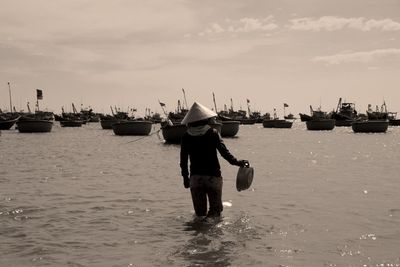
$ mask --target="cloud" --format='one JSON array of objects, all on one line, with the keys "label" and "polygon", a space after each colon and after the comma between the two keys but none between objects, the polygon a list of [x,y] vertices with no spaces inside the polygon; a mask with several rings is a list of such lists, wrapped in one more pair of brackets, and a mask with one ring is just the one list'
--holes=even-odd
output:
[{"label": "cloud", "polygon": [[102,0],[95,1],[91,0],[84,1],[80,0],[60,1],[49,2],[44,0],[38,0],[37,2],[23,1],[24,9],[21,9],[21,1],[9,1],[5,8],[0,9],[0,36],[16,42],[22,42],[31,43],[46,40],[51,44],[54,40],[58,41],[79,40],[84,37],[87,42],[92,38],[95,45],[99,44],[97,37],[105,37],[102,41],[118,38],[128,38],[144,40],[151,39],[150,43],[154,40],[165,40],[162,38],[173,38],[190,30],[196,23],[193,12],[183,5],[181,0],[164,1],[160,0],[152,0],[145,3],[135,1],[123,0],[108,1]]},{"label": "cloud", "polygon": [[356,18],[346,18],[331,16],[324,16],[317,19],[313,18],[302,18],[294,19],[290,20],[291,24],[289,28],[293,30],[306,31],[333,31],[345,29],[351,29],[363,31],[379,30],[384,31],[400,31],[400,23],[388,18],[380,20],[370,19],[368,20],[362,17]]},{"label": "cloud", "polygon": [[223,22],[214,22],[209,25],[206,29],[198,34],[199,36],[214,35],[225,33],[253,33],[257,32],[261,33],[265,32],[272,31],[278,28],[278,26],[275,22],[273,16],[271,16],[264,18],[260,19],[254,18],[249,18],[247,17],[236,20],[227,19]]},{"label": "cloud", "polygon": [[387,49],[380,49],[369,51],[363,51],[351,53],[344,53],[327,56],[316,57],[311,60],[314,62],[320,62],[325,63],[328,65],[337,65],[343,63],[365,63],[374,61],[381,58],[392,56],[400,56],[400,49],[394,48]]}]

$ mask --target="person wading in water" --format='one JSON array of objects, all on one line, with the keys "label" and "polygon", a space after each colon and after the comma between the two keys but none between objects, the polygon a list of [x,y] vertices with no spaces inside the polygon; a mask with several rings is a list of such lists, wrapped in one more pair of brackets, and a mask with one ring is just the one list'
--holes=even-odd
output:
[{"label": "person wading in water", "polygon": [[[190,188],[194,208],[196,216],[219,217],[223,209],[222,200],[222,190],[223,180],[221,174],[220,166],[217,155],[217,150],[223,158],[233,165],[240,166],[248,166],[249,162],[246,160],[237,160],[226,147],[217,130],[210,127],[209,123],[213,121],[217,114],[211,110],[195,101],[190,109],[184,118],[181,123],[187,125],[188,129],[182,138],[180,156],[180,165],[183,182],[185,188]],[[209,204],[209,209],[207,213],[207,197]],[[190,173],[188,167],[188,160],[190,160]]]}]

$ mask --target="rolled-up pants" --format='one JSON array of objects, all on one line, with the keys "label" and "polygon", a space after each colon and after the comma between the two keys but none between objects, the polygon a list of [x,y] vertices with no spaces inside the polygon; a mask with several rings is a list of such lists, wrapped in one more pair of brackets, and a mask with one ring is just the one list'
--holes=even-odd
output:
[{"label": "rolled-up pants", "polygon": [[[220,216],[223,209],[222,200],[222,189],[223,181],[222,177],[199,175],[192,175],[190,178],[190,187],[193,204],[195,212],[197,216]],[[209,204],[209,210],[207,214],[207,197]]]}]

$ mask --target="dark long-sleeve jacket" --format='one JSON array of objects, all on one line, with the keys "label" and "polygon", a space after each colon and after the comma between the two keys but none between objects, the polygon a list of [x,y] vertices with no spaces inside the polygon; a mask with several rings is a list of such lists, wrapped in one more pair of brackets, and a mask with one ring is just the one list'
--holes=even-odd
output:
[{"label": "dark long-sleeve jacket", "polygon": [[238,161],[229,151],[226,147],[223,141],[215,129],[211,128],[204,135],[198,136],[194,136],[187,134],[186,132],[182,138],[180,157],[180,161],[181,173],[183,177],[189,177],[188,163],[188,159],[190,159],[190,175],[207,175],[220,177],[221,175],[220,166],[217,155],[217,150],[223,158],[233,165],[239,165]]}]

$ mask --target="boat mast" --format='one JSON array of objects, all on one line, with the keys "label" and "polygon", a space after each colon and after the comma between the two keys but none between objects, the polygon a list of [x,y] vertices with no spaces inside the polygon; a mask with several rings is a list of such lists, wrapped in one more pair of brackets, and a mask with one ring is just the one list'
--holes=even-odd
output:
[{"label": "boat mast", "polygon": [[165,110],[164,108],[165,104],[165,103],[160,102],[160,100],[158,100],[159,103],[162,109],[164,114],[165,114],[166,117],[168,117],[168,115]]},{"label": "boat mast", "polygon": [[337,107],[336,112],[337,114],[339,110],[341,105],[342,99],[343,98],[339,98],[339,101]]},{"label": "boat mast", "polygon": [[40,111],[39,107],[39,103],[38,99],[39,101],[38,93],[37,91],[36,97],[37,99],[36,98],[36,103],[37,111],[39,112]]},{"label": "boat mast", "polygon": [[12,98],[11,93],[10,82],[8,82],[9,91],[9,95],[10,107],[10,112],[13,113],[12,104]]},{"label": "boat mast", "polygon": [[177,109],[176,113],[180,113],[182,108],[181,109],[181,104],[180,100],[178,100]]},{"label": "boat mast", "polygon": [[184,96],[184,98],[186,109],[189,109],[187,103],[185,91],[182,87],[183,94]]},{"label": "boat mast", "polygon": [[27,102],[28,113],[31,113],[31,108],[30,110],[29,102]]},{"label": "boat mast", "polygon": [[212,94],[213,94],[213,100],[214,104],[215,112],[218,113],[217,108],[215,97],[214,91]]},{"label": "boat mast", "polygon": [[284,103],[283,108],[284,113],[284,117],[286,117],[286,110],[285,112],[286,108],[286,103]]}]

